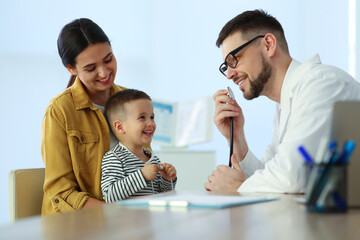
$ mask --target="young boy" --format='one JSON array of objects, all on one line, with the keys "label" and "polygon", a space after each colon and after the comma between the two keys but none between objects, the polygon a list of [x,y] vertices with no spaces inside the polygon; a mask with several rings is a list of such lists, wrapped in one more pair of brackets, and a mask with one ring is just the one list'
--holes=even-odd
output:
[{"label": "young boy", "polygon": [[145,92],[132,89],[128,89],[116,93],[110,97],[105,107],[105,112],[109,123],[113,132],[120,143],[105,154],[102,161],[102,171],[101,186],[103,197],[106,202],[112,202],[125,199],[131,196],[140,196],[172,190],[172,186],[176,184],[176,169],[170,164],[165,163],[160,165],[160,161],[158,157],[154,156],[149,149],[144,148],[145,145],[149,147],[156,127],[151,99]]}]

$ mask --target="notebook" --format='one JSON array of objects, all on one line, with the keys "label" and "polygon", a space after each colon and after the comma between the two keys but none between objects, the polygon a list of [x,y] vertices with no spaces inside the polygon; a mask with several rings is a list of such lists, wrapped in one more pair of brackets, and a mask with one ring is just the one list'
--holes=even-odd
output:
[{"label": "notebook", "polygon": [[352,140],[356,142],[356,146],[354,151],[350,159],[348,168],[347,169],[347,203],[349,207],[360,207],[360,189],[358,185],[360,181],[360,101],[345,101],[343,102],[335,102],[333,109],[332,123],[331,134],[331,139],[336,140],[340,146],[347,140]]},{"label": "notebook", "polygon": [[239,195],[235,196],[224,196],[220,195],[200,194],[196,192],[174,192],[170,193],[164,193],[152,195],[145,197],[136,198],[118,201],[118,204],[122,205],[131,206],[159,207],[176,207],[199,208],[210,208],[214,209],[230,207],[235,206],[269,201],[279,199],[277,198],[243,196]]}]

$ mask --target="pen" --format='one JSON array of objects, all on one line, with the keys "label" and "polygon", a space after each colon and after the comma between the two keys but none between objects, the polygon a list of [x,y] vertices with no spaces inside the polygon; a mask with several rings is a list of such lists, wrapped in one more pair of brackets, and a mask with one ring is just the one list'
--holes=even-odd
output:
[{"label": "pen", "polygon": [[[307,188],[306,189],[306,194],[308,195],[307,200],[309,206],[314,206],[315,204],[314,200],[317,189],[319,187],[321,179],[325,169],[320,165],[318,165],[318,170],[317,172],[313,171],[312,172],[309,179]],[[331,141],[329,144],[328,151],[327,150],[326,155],[324,158],[324,163],[325,161],[329,162],[328,158],[329,158],[333,157],[331,155],[336,151],[336,147],[337,145],[335,141]]]},{"label": "pen", "polygon": [[340,210],[345,211],[346,211],[347,207],[346,203],[342,198],[338,192],[339,191],[334,191],[332,194],[333,198],[337,205],[340,209]]},{"label": "pen", "polygon": [[299,146],[298,149],[301,154],[303,157],[305,161],[305,163],[312,163],[314,162],[310,155],[309,155],[303,146]]},{"label": "pen", "polygon": [[329,144],[328,150],[325,154],[323,161],[325,163],[327,163],[331,158],[334,151],[336,151],[337,146],[337,142],[335,141],[331,141]]},{"label": "pen", "polygon": [[[320,179],[324,170],[322,164],[321,166],[321,162],[328,162],[331,155],[335,150],[337,145],[335,141],[331,141],[328,146],[328,148],[324,147],[325,146],[323,145],[327,143],[327,139],[323,139],[320,143],[320,147],[325,150],[321,152],[318,151],[317,158],[316,160],[317,164],[315,170],[318,170],[316,171],[312,171],[308,180],[305,192],[308,205],[309,206],[315,206],[312,204],[316,204],[313,201],[315,193],[318,187]],[[329,150],[327,152],[326,149],[327,149]]]},{"label": "pen", "polygon": [[322,137],[319,143],[318,150],[316,156],[314,160],[316,164],[318,164],[322,162],[326,153],[327,147],[329,141],[327,137]]},{"label": "pen", "polygon": [[333,166],[336,162],[338,158],[338,155],[336,151],[336,145],[332,144],[330,146],[331,150],[331,156],[327,163],[326,164],[319,177],[317,182],[315,183],[310,195],[309,200],[309,206],[315,206],[318,198],[322,191],[326,183],[327,179],[331,172]]},{"label": "pen", "polygon": [[317,210],[322,212],[323,211],[328,207],[330,207],[329,202],[329,197],[336,187],[337,184],[341,177],[338,172],[337,174],[332,174],[329,178],[320,194],[316,202],[316,208]]},{"label": "pen", "polygon": [[345,142],[344,146],[340,154],[335,151],[336,143],[332,142],[329,147],[331,155],[331,157],[328,157],[324,160],[327,160],[326,164],[323,170],[319,173],[319,177],[311,194],[309,200],[309,206],[316,206],[317,211],[326,211],[326,205],[331,203],[329,201],[330,196],[335,203],[337,208],[342,211],[346,211],[346,204],[336,189],[338,183],[341,177],[337,171],[336,174],[332,174],[333,168],[338,167],[345,168],[353,151],[355,147],[355,142],[350,140]]},{"label": "pen", "polygon": [[347,140],[344,146],[343,150],[337,162],[342,163],[348,163],[350,157],[355,148],[355,142],[351,140],[348,141]]},{"label": "pen", "polygon": [[[300,153],[303,157],[306,165],[306,173],[308,173],[304,176],[308,177],[308,179],[306,183],[307,184],[305,187],[305,193],[307,197],[308,197],[311,190],[313,186],[316,179],[316,174],[313,170],[314,166],[313,164],[314,162],[310,155],[307,152],[303,146],[299,146],[298,149]],[[310,166],[307,166],[308,165]]]}]

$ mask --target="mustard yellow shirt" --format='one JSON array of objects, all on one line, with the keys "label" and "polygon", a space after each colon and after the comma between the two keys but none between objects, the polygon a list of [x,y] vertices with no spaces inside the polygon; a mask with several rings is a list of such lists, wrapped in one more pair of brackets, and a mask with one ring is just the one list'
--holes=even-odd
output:
[{"label": "mustard yellow shirt", "polygon": [[[101,176],[101,163],[103,156],[110,148],[110,141],[109,128],[106,120],[101,110],[93,105],[78,77],[72,86],[51,100],[49,105],[46,110],[42,125],[41,144],[41,152],[45,167],[44,197],[42,207],[42,215],[53,213],[70,211],[81,209],[86,201],[90,196],[99,200],[103,200],[100,184]],[[114,84],[111,89],[111,94],[126,89]]]}]

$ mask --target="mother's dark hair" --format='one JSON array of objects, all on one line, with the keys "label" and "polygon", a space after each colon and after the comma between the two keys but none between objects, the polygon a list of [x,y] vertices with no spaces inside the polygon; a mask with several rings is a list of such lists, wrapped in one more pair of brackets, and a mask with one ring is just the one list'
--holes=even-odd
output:
[{"label": "mother's dark hair", "polygon": [[[110,45],[110,42],[107,36],[101,28],[95,23],[91,20],[86,18],[79,18],[69,23],[63,27],[60,33],[57,41],[58,51],[60,56],[63,64],[66,68],[69,65],[74,68],[76,64],[76,57],[86,48],[90,45],[100,42],[108,42]],[[67,86],[70,87],[74,83],[76,76],[72,75]]]}]

